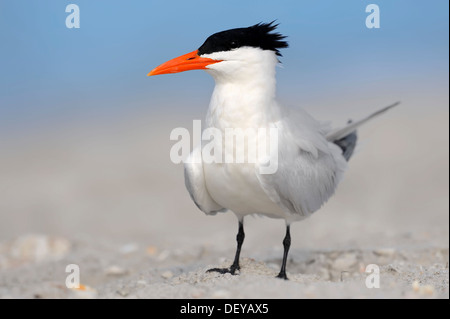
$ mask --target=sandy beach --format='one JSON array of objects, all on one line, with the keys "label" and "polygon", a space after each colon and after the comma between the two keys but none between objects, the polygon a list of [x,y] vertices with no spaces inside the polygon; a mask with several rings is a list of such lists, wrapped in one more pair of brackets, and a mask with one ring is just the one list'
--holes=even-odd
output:
[{"label": "sandy beach", "polygon": [[[242,253],[242,269],[238,276],[205,273],[208,268],[230,265],[234,253],[237,224],[234,215],[229,213],[211,217],[205,216],[194,205],[184,187],[183,168],[170,162],[169,151],[173,143],[168,137],[171,130],[176,126],[192,127],[190,116],[176,118],[155,114],[119,120],[109,124],[67,128],[57,132],[49,130],[28,137],[1,140],[0,177],[0,298],[449,298],[449,192],[448,109],[427,114],[400,108],[360,130],[360,146],[336,195],[319,211],[306,221],[293,224],[292,243],[288,264],[289,281],[275,279],[282,258],[283,221],[254,217],[245,219],[246,237]],[[71,263],[80,267],[82,289],[66,289],[66,267]],[[366,266],[374,263],[380,267],[380,288],[366,288]]]}]

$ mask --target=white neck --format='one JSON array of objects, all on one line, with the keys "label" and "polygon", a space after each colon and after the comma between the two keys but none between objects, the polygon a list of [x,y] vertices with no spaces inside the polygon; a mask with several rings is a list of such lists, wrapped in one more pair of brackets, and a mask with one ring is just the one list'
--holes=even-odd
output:
[{"label": "white neck", "polygon": [[255,128],[264,127],[278,115],[278,106],[276,102],[276,86],[275,69],[278,63],[276,55],[271,51],[254,50],[253,48],[249,48],[247,52],[240,52],[240,58],[245,60],[227,60],[213,65],[208,71],[215,79],[216,85],[211,100],[207,117],[207,125],[211,127],[224,128],[231,128],[235,127],[244,128],[253,127]]}]

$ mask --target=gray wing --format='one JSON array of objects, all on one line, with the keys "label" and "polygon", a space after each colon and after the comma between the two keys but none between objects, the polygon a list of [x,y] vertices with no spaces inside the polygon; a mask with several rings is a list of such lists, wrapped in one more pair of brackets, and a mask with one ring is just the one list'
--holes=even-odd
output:
[{"label": "gray wing", "polygon": [[338,184],[341,180],[346,169],[347,164],[340,148],[326,139],[327,127],[315,120],[303,111],[294,112],[285,110],[285,115],[275,124],[278,128],[279,135],[278,168],[274,174],[257,174],[262,187],[268,196],[275,202],[283,208],[286,213],[291,215],[293,220],[303,218],[308,216],[317,210],[333,195]]},{"label": "gray wing", "polygon": [[185,162],[184,165],[185,185],[192,199],[199,209],[205,213],[210,215],[214,215],[218,212],[223,212],[227,210],[221,206],[214,201],[211,197],[206,187],[204,176],[203,165],[201,154],[201,147],[196,147]]}]

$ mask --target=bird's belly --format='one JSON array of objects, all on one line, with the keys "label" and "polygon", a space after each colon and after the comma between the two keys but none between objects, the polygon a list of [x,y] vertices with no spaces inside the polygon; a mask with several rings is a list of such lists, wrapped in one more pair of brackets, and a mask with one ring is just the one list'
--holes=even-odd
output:
[{"label": "bird's belly", "polygon": [[206,186],[210,195],[217,203],[226,208],[231,210],[238,215],[259,214],[274,218],[284,218],[285,215],[281,208],[269,198],[261,187],[258,179],[255,173],[255,164],[244,163],[228,163],[218,164],[214,163],[208,164],[204,164],[204,169]]}]

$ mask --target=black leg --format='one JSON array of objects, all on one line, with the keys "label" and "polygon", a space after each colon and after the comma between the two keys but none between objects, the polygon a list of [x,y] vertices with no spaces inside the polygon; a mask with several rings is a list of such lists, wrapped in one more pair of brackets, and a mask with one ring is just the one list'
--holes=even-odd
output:
[{"label": "black leg", "polygon": [[238,233],[236,237],[237,243],[237,248],[234,261],[230,268],[217,268],[209,269],[208,272],[218,272],[222,274],[229,273],[233,275],[235,275],[236,270],[240,270],[239,260],[240,256],[241,249],[245,236],[243,224],[243,220],[239,220],[239,228]]},{"label": "black leg", "polygon": [[290,229],[290,225],[287,225],[286,228],[286,234],[284,240],[283,239],[284,252],[282,264],[280,272],[277,277],[278,278],[284,279],[287,280],[286,269],[287,258],[289,250],[291,244]]}]

